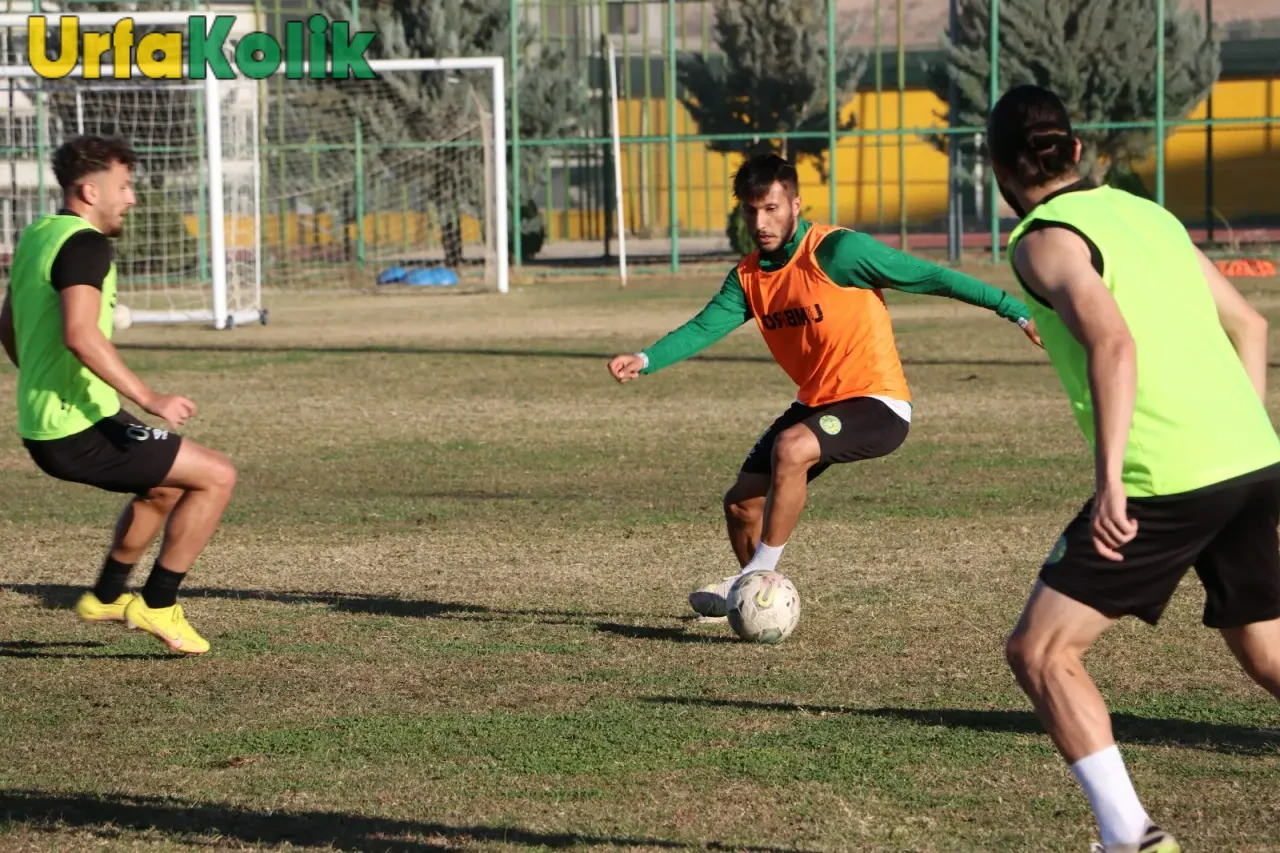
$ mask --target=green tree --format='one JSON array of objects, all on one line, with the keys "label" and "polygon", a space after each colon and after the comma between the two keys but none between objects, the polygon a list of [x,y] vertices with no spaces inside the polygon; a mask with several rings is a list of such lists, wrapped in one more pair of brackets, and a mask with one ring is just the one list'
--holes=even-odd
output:
[{"label": "green tree", "polygon": [[115,249],[117,265],[120,273],[127,276],[150,275],[195,275],[201,267],[198,240],[187,228],[181,200],[171,192],[163,192],[163,177],[153,173],[135,182],[137,203],[129,212],[122,235]]},{"label": "green tree", "polygon": [[[373,29],[378,35],[367,54],[371,58],[428,58],[507,55],[510,47],[510,4],[505,0],[392,0],[360,11],[359,29]],[[358,89],[339,81],[328,85],[329,96],[347,100],[340,106],[330,99],[321,109],[337,110],[361,117],[367,140],[377,143],[433,139],[459,124],[459,116],[477,116],[479,108],[492,110],[487,79],[433,72],[418,75],[386,74],[371,93],[365,80]],[[590,96],[582,77],[571,68],[563,51],[551,45],[539,45],[538,31],[525,21],[519,22],[519,131],[524,138],[571,136],[589,114]],[[459,155],[457,168],[438,177],[447,183],[436,188],[432,197],[456,200],[456,205],[444,212],[446,260],[453,264],[460,258],[461,242],[456,222],[462,206],[479,211],[485,181],[480,156]],[[536,203],[549,152],[543,147],[522,149],[521,192],[523,202],[520,221],[524,256],[535,254],[544,237],[541,216]],[[320,0],[320,9],[333,20],[349,20],[351,5],[343,0]],[[510,156],[505,140],[492,140],[492,150]]]},{"label": "green tree", "polygon": [[[187,229],[181,195],[191,192],[191,186],[180,177],[197,173],[203,156],[198,124],[202,98],[193,88],[168,85],[123,86],[72,76],[63,81],[45,84],[44,101],[54,116],[62,138],[51,140],[53,145],[80,133],[123,137],[139,155],[136,177],[137,204],[130,212],[117,250],[118,266],[123,274],[193,275],[198,269],[198,239]],[[122,4],[70,0],[67,13],[123,11]],[[190,8],[181,0],[153,0],[139,4],[140,11],[170,11]],[[47,31],[46,50],[51,56],[61,53],[61,29],[55,26]],[[134,32],[135,43],[148,33],[170,30],[164,26],[137,26]],[[114,61],[114,51],[106,51],[101,61],[105,67]]]},{"label": "green tree", "polygon": [[[780,142],[780,154],[794,164],[808,156],[825,179],[827,172],[827,138],[786,139],[783,133],[828,131],[828,59],[826,3],[783,0],[714,0],[715,22],[714,35],[721,54],[707,58],[689,53],[678,59],[678,79],[683,89],[680,98],[702,134],[753,134],[753,139],[708,142],[709,149],[722,153],[737,152],[747,157],[775,148],[775,140]],[[855,27],[841,23],[836,35],[835,68],[837,107],[854,92],[866,68],[866,55],[848,46]],[[745,253],[753,248],[736,205],[725,229],[736,249]],[[839,131],[856,127],[856,117],[851,114],[837,123]]]},{"label": "green tree", "polygon": [[[1075,124],[1150,121],[1155,117],[1156,0],[1001,0],[999,24],[1000,50],[999,82],[1002,91],[1027,82],[1047,87],[1062,96]],[[957,124],[983,126],[990,109],[990,3],[986,0],[958,0],[958,31],[953,38],[943,37],[944,60],[927,68],[931,88],[944,102],[948,100],[950,80],[957,82]],[[1221,70],[1218,41],[1206,38],[1206,24],[1196,11],[1183,11],[1175,0],[1166,1],[1165,112],[1170,121],[1187,116],[1208,94]],[[1153,129],[1080,131],[1083,172],[1141,193],[1141,182],[1133,172],[1134,164],[1148,156],[1156,140]],[[971,179],[976,151],[971,140],[962,144],[962,171]],[[932,142],[943,151],[948,143],[944,137],[933,137]]]}]

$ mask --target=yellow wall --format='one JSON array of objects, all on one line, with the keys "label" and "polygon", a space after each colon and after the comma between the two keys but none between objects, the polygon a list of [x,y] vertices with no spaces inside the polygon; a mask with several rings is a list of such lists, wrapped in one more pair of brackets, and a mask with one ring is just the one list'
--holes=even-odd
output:
[{"label": "yellow wall", "polygon": [[[1280,217],[1280,123],[1221,127],[1214,129],[1215,207],[1229,220],[1247,215]],[[897,227],[900,209],[898,136],[847,138],[837,145],[838,223],[862,228]],[[677,214],[682,234],[723,232],[731,198],[731,174],[740,158],[709,151],[703,143],[677,143]],[[624,146],[623,180],[627,222],[632,233],[666,234],[669,222],[668,163],[666,143]],[[946,156],[918,137],[906,136],[902,145],[908,220],[920,225],[946,216],[947,168]],[[1205,129],[1183,127],[1169,137],[1166,152],[1166,202],[1179,216],[1199,219],[1204,211]],[[1272,79],[1220,81],[1213,92],[1216,118],[1264,116],[1280,118],[1280,76]],[[856,113],[859,130],[893,129],[898,126],[898,92],[889,90],[880,97],[878,123],[875,92],[860,92],[842,109],[842,118]],[[603,234],[603,212],[558,211],[548,217],[551,239],[597,238]],[[935,125],[947,106],[928,90],[909,90],[903,99],[904,125],[911,127]],[[641,123],[644,101],[626,101],[621,123],[624,135],[638,135],[644,125],[652,136],[666,133],[665,102],[650,100],[647,125]],[[803,199],[811,216],[831,220],[828,187],[806,157],[799,168]],[[677,114],[677,133],[698,132],[682,105]],[[1138,171],[1154,192],[1154,155]],[[1206,118],[1206,105],[1201,105],[1190,118]]]},{"label": "yellow wall", "polygon": [[[1268,125],[1260,124],[1222,126],[1214,128],[1213,135],[1215,209],[1229,221],[1248,216],[1267,215],[1280,218],[1280,126],[1279,122]],[[1166,151],[1166,205],[1181,217],[1203,219],[1205,190],[1206,133],[1204,128],[1183,128],[1170,137]],[[1280,76],[1266,80],[1228,81],[1219,83],[1214,91],[1214,118],[1247,118],[1257,116],[1280,116]],[[1154,154],[1139,170],[1147,186],[1155,189]],[[1207,118],[1207,104],[1201,104],[1189,118],[1197,119]]]},{"label": "yellow wall", "polygon": [[[426,214],[418,212],[401,213],[384,212],[367,214],[364,223],[364,238],[368,248],[398,249],[403,246],[420,249],[424,246],[439,247],[441,243],[439,228]],[[286,214],[284,239],[289,249],[312,249],[342,246],[345,238],[331,214]],[[226,215],[223,220],[228,250],[249,249],[254,245],[252,221],[249,217]],[[281,242],[280,215],[267,213],[262,216],[266,248],[278,247]],[[479,221],[463,216],[461,224],[463,243],[478,243],[483,233]],[[198,219],[188,214],[184,218],[189,234],[198,235]],[[347,238],[354,246],[356,228],[352,225],[347,227]]]},{"label": "yellow wall", "polygon": [[[1219,127],[1214,130],[1215,208],[1229,222],[1248,216],[1280,217],[1280,123]],[[837,148],[838,211],[834,220],[852,227],[896,229],[900,210],[898,136],[863,136],[842,140]],[[677,142],[676,187],[677,214],[682,234],[723,234],[731,198],[731,175],[740,158],[709,151],[703,142]],[[624,205],[630,234],[665,236],[669,229],[668,156],[666,142],[623,146]],[[1180,217],[1199,220],[1204,216],[1205,128],[1181,128],[1169,138],[1166,156],[1166,202]],[[907,136],[902,144],[908,217],[913,226],[936,221],[946,214],[947,157],[916,136]],[[1280,117],[1280,78],[1222,81],[1214,89],[1214,110],[1217,118],[1263,116]],[[364,235],[370,248],[439,245],[438,230],[422,213],[368,215]],[[603,238],[606,212],[577,209],[546,210],[545,197],[539,197],[550,240]],[[859,130],[898,127],[898,93],[890,90],[880,97],[878,124],[875,92],[860,92],[842,109],[842,118],[856,113]],[[330,216],[288,215],[286,240],[290,248],[328,246],[342,242]],[[666,106],[662,100],[649,100],[648,122],[642,122],[643,100],[623,101],[623,135],[666,134]],[[818,220],[831,221],[828,187],[806,157],[799,169],[806,214]],[[908,90],[902,103],[906,127],[931,126],[945,111],[945,104],[927,90]],[[229,248],[250,248],[253,237],[248,223],[227,219]],[[269,247],[279,244],[278,214],[265,215],[265,234]],[[694,134],[698,130],[682,105],[677,112],[677,133]],[[1154,190],[1154,155],[1138,169],[1149,189]],[[464,239],[471,243],[479,238],[478,222],[465,220]],[[1207,106],[1202,104],[1190,117],[1204,118]],[[195,234],[196,221],[189,217],[188,228]]]}]

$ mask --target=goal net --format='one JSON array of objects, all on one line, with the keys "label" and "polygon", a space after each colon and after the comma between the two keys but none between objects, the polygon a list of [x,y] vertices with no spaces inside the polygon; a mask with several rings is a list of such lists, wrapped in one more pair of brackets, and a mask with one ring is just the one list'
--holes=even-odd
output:
[{"label": "goal net", "polygon": [[[311,79],[288,79],[285,65],[267,78],[150,79],[135,72],[130,80],[111,79],[111,51],[102,57],[104,74],[92,79],[79,64],[61,79],[41,79],[26,61],[27,15],[1,15],[0,142],[8,167],[0,166],[0,275],[4,275],[22,229],[37,217],[57,210],[62,199],[50,162],[59,144],[82,133],[126,138],[138,155],[135,182],[136,203],[115,246],[120,298],[136,322],[210,322],[219,329],[267,319],[265,294],[412,285],[507,291],[506,169],[501,142],[505,135],[504,83],[500,58],[373,60],[374,79]],[[79,31],[108,31],[123,17],[133,20],[136,39],[145,31],[172,31],[187,27],[187,13],[98,13],[79,16]],[[46,14],[49,41],[58,42],[60,16]],[[236,25],[240,34],[258,29],[249,14]],[[229,56],[237,43],[236,32],[225,44]]]},{"label": "goal net", "polygon": [[363,287],[375,282],[497,289],[499,285],[495,214],[496,191],[492,116],[488,101],[493,71],[461,68],[382,68],[378,78],[335,81],[292,80],[279,76],[263,81],[264,235],[266,274],[273,286],[304,289]]}]

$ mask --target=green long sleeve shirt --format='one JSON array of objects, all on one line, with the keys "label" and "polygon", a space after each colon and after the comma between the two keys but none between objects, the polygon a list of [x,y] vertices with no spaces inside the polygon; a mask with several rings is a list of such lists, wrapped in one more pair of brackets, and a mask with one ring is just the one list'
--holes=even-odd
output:
[{"label": "green long sleeve shirt", "polygon": [[[823,272],[837,285],[847,287],[893,289],[911,293],[940,295],[985,308],[1010,321],[1030,319],[1029,308],[1012,295],[969,276],[890,248],[869,235],[854,231],[838,230],[825,237],[816,250],[816,259]],[[698,314],[641,352],[649,363],[640,373],[649,374],[688,358],[720,340],[753,317],[735,265],[727,276],[720,290]],[[779,269],[789,261],[810,226],[807,221],[801,220],[793,237],[783,246],[778,258],[760,261],[761,268],[767,272]]]}]

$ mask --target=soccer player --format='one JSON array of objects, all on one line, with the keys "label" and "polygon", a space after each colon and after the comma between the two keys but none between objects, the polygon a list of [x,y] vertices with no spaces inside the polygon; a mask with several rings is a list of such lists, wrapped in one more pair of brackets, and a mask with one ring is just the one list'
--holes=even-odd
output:
[{"label": "soccer player", "polygon": [[[111,341],[116,293],[116,270],[109,238],[121,236],[126,213],[135,201],[131,180],[137,157],[124,141],[88,136],[65,142],[54,154],[53,169],[63,192],[63,206],[56,214],[44,215],[24,230],[12,260],[10,285],[0,315],[0,343],[17,369],[17,429],[33,461],[48,476],[132,496],[119,518],[96,585],[81,596],[75,610],[84,620],[124,622],[153,634],[175,652],[203,655],[210,646],[186,619],[177,599],[179,585],[212,535],[232,495],[237,472],[225,457],[174,433],[197,411],[189,399],[154,392],[125,365]],[[124,591],[131,570],[168,522],[157,560],[139,596]],[[169,424],[170,430],[148,426],[121,408],[118,393]]]},{"label": "soccer player", "polygon": [[1193,565],[1207,593],[1202,622],[1220,631],[1246,673],[1280,699],[1280,443],[1264,405],[1267,364],[1267,325],[1195,246],[1179,221],[1161,206],[1123,191],[1082,181],[1077,168],[1081,149],[1061,99],[1041,87],[1014,87],[998,102],[989,119],[990,156],[1004,197],[1023,219],[1011,235],[1008,254],[1077,421],[1093,449],[1095,491],[1051,549],[1007,646],[1007,659],[1049,734],[1087,795],[1099,826],[1103,853],[1177,853],[1179,844],[1148,817],[1136,794],[1113,737],[1106,703],[1081,663],[1083,654],[1116,619],[1131,615],[1154,626],[1183,575]]},{"label": "soccer player", "polygon": [[808,484],[832,465],[880,457],[894,452],[906,439],[912,414],[911,398],[881,288],[942,295],[983,307],[1020,326],[1033,341],[1039,342],[1027,307],[1013,296],[975,279],[891,249],[864,233],[803,220],[795,168],[774,153],[748,159],[735,175],[733,189],[757,248],[730,271],[718,294],[693,318],[640,353],[616,355],[607,367],[617,382],[627,382],[689,358],[754,318],[776,361],[798,386],[797,400],[774,421],[747,455],[734,484],[723,497],[728,537],[741,571],[692,592],[688,602],[697,613],[715,618],[726,614],[726,595],[736,579],[749,572],[774,569],[806,503]]}]

